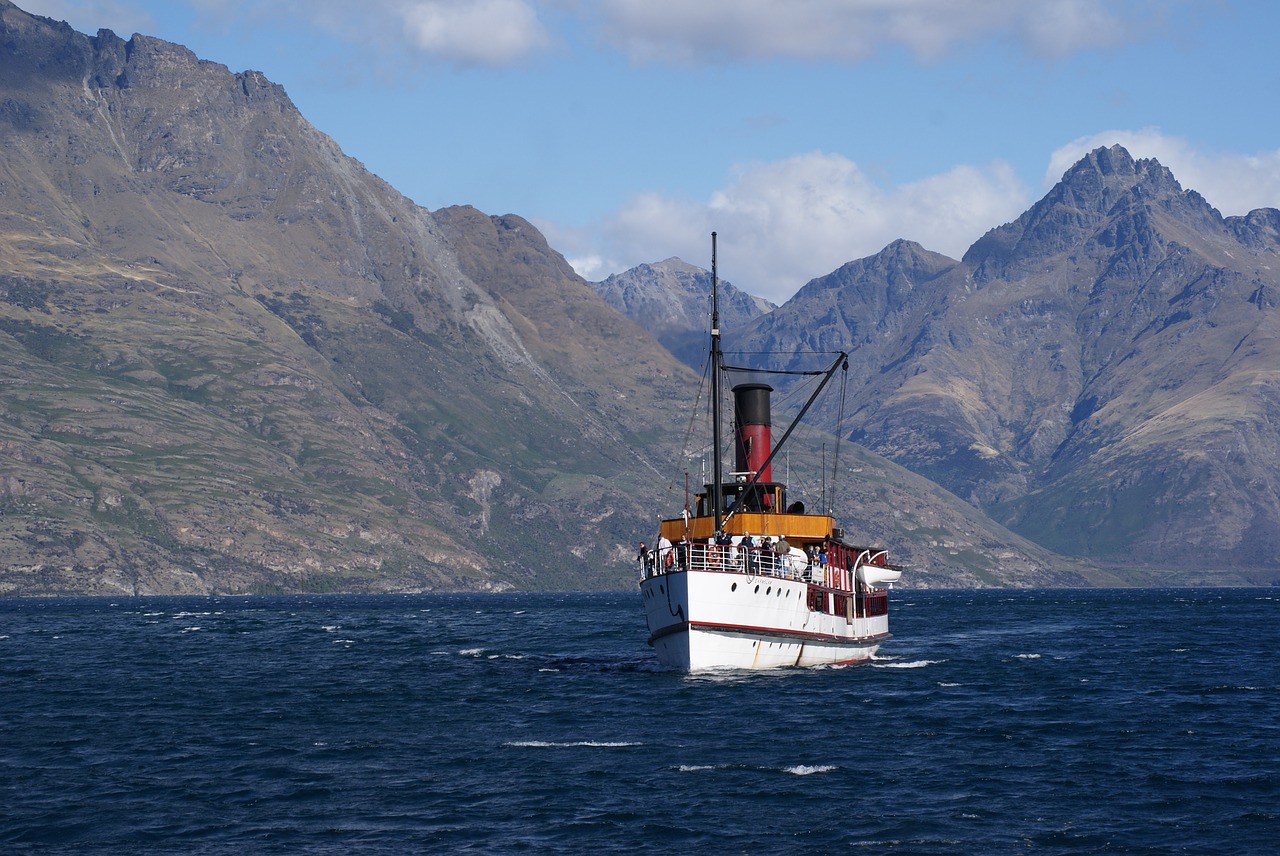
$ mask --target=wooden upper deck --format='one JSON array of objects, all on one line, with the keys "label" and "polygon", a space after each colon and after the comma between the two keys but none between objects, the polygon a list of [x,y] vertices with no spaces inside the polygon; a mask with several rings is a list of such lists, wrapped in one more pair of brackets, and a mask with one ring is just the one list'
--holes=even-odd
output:
[{"label": "wooden upper deck", "polygon": [[[798,546],[808,542],[820,542],[835,536],[835,520],[830,515],[743,511],[732,515],[723,525],[724,532],[731,536],[749,534],[754,536],[783,537]],[[662,520],[660,534],[674,543],[681,541],[687,534],[691,541],[706,540],[714,535],[714,518],[710,516],[697,516],[689,518],[687,531],[684,517]]]}]

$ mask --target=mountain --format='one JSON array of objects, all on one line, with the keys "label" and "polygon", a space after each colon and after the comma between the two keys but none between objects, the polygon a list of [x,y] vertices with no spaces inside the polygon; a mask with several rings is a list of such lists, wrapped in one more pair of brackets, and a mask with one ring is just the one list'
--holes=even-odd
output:
[{"label": "mountain", "polygon": [[[234,73],[175,44],[139,35],[124,41],[106,29],[91,37],[0,0],[0,594],[102,594],[616,588],[632,584],[634,543],[649,534],[657,513],[677,511],[682,449],[699,378],[636,323],[613,310],[523,218],[460,207],[428,212],[367,171],[303,118],[282,89],[254,71]],[[1066,585],[1110,579],[1020,538],[921,477],[846,443],[840,466],[863,477],[849,489],[854,525],[913,565],[913,585]],[[834,438],[814,435],[798,442],[792,462],[821,461]],[[737,325],[762,307],[746,296],[729,301]],[[701,329],[696,307],[681,322]]]},{"label": "mountain", "polygon": [[[652,508],[641,487],[654,479],[648,461],[666,458],[664,425],[689,384],[689,372],[649,337],[604,305],[530,227],[519,236],[530,267],[488,270],[463,248],[492,235],[495,225],[445,213],[441,223],[349,158],[304,120],[282,90],[255,72],[232,73],[173,44],[146,37],[86,36],[3,2],[0,6],[0,378],[0,551],[3,591],[31,593],[615,587],[631,572],[624,561]],[[522,294],[535,274],[559,288],[550,305],[591,322],[553,341],[539,335],[551,310]],[[508,238],[528,224],[501,220]],[[631,343],[625,356],[612,345],[619,337]]]},{"label": "mountain", "polygon": [[854,385],[851,439],[962,496],[1014,530],[1052,550],[1117,566],[1167,569],[1166,581],[1221,580],[1270,581],[1280,569],[1280,373],[1280,311],[1280,212],[1269,208],[1225,219],[1195,191],[1183,189],[1166,167],[1116,147],[1097,149],[1072,167],[1049,193],[1021,217],[986,234],[957,262],[904,241],[809,283],[781,308],[756,320],[744,334],[744,350],[848,349]]},{"label": "mountain", "polygon": [[[640,325],[686,364],[698,369],[704,364],[710,316],[711,276],[709,272],[676,258],[670,258],[662,262],[641,265],[593,284],[593,288],[608,304]],[[741,291],[726,281],[721,281],[718,307],[722,329],[734,331],[776,308],[774,304]]]}]

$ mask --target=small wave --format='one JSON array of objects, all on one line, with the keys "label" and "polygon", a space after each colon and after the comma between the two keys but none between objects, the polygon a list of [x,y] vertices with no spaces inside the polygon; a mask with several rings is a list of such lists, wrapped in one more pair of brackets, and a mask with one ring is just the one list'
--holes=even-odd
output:
[{"label": "small wave", "polygon": [[948,688],[952,688],[962,686],[962,684],[954,682],[939,682],[938,685],[939,687]]},{"label": "small wave", "polygon": [[1042,655],[1037,653],[1024,653],[1015,655],[1015,659],[1020,659],[1031,660],[1040,659]]},{"label": "small wave", "polygon": [[463,649],[458,652],[461,656],[479,657],[485,654],[484,648],[470,648],[468,649]]},{"label": "small wave", "polygon": [[696,772],[716,769],[714,765],[690,765],[680,764],[675,769],[679,772]]},{"label": "small wave", "polygon": [[618,748],[635,747],[644,745],[636,742],[592,741],[558,742],[553,741],[507,741],[503,746],[526,748],[575,748],[579,747],[596,748]]},{"label": "small wave", "polygon": [[326,632],[335,632],[340,629],[340,626],[334,625],[324,625],[320,628]]},{"label": "small wave", "polygon": [[186,633],[198,632],[203,629],[199,626],[189,626],[183,628],[180,632],[185,634]]},{"label": "small wave", "polygon": [[945,660],[917,660],[919,661],[899,662],[885,662],[873,661],[870,666],[878,668],[915,669],[946,662]]},{"label": "small wave", "polygon": [[797,765],[785,768],[783,771],[795,775],[803,776],[834,771],[839,768],[834,765]]}]

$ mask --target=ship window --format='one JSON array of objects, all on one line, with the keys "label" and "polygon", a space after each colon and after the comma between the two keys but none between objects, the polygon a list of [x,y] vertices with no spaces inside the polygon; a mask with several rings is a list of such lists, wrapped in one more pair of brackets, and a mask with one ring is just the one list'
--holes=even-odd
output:
[{"label": "ship window", "polygon": [[757,593],[758,595],[759,589],[759,585],[757,584],[754,589],[754,593]]},{"label": "ship window", "polygon": [[766,589],[766,595],[768,595],[772,593],[772,591],[771,586]]},{"label": "ship window", "polygon": [[731,592],[736,592],[737,587],[737,583],[735,581],[731,586]]}]

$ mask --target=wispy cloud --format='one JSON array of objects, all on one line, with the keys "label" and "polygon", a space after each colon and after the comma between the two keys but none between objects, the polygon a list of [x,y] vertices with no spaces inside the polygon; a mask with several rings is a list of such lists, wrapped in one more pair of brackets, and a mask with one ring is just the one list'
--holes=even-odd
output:
[{"label": "wispy cloud", "polygon": [[540,52],[552,43],[551,36],[542,24],[534,6],[525,0],[420,0],[415,2],[397,4],[397,12],[403,22],[405,35],[413,48],[441,58],[476,65],[510,65]]},{"label": "wispy cloud", "polygon": [[[542,19],[537,0],[364,0],[358,4],[345,0],[275,0],[269,4],[253,0],[173,0],[195,11],[202,25],[226,31],[267,26],[317,32],[366,52],[369,64],[380,68],[427,60],[463,66],[508,67],[539,55],[556,43],[554,35]],[[99,26],[111,27],[128,36],[131,24],[150,24],[150,19],[129,0],[28,0],[23,5],[29,11],[70,21],[74,26],[92,32]]]},{"label": "wispy cloud", "polygon": [[749,60],[765,58],[789,58],[859,62],[888,47],[904,47],[922,60],[935,61],[960,46],[997,38],[1020,46],[1028,55],[1055,58],[1090,49],[1115,46],[1153,31],[1171,5],[1119,0],[970,0],[961,4],[950,0],[811,0],[787,4],[772,0],[602,0],[589,7],[603,39],[636,61],[689,63],[710,60]]},{"label": "wispy cloud", "polygon": [[20,7],[30,13],[69,23],[78,30],[92,34],[104,27],[113,29],[126,39],[135,32],[148,32],[154,28],[154,19],[128,0],[19,0]]},{"label": "wispy cloud", "polygon": [[[370,0],[277,0],[267,5],[256,0],[176,0],[223,26],[255,26],[267,21],[316,30],[375,52],[374,57],[385,64],[388,52],[407,60],[427,58],[457,64],[505,67],[525,61],[568,39],[567,22],[585,23],[606,49],[618,51],[637,62],[680,64],[778,59],[860,62],[891,48],[904,48],[923,61],[937,61],[959,48],[995,41],[1011,44],[1029,56],[1053,59],[1088,50],[1112,47],[1163,33],[1167,20],[1190,0],[990,0],[809,0],[787,3],[776,0]],[[69,20],[78,27],[112,26],[125,35],[150,22],[131,0],[28,0],[22,5],[31,12]]]},{"label": "wispy cloud", "polygon": [[[366,0],[355,5],[347,0],[290,0],[274,4],[277,16],[287,14],[294,21],[315,27],[344,42],[378,51],[378,64],[394,61],[397,56],[416,60],[425,59],[466,66],[504,67],[514,65],[542,52],[554,42],[551,34],[540,18],[537,3],[532,0]],[[194,0],[219,4],[238,3],[250,14],[261,13],[261,5],[244,0]]]}]

